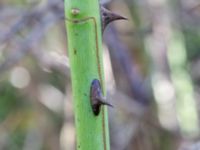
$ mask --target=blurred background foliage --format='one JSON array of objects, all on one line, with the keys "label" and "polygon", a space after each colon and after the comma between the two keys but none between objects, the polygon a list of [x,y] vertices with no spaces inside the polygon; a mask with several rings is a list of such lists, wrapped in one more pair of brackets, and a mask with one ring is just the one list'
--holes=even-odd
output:
[{"label": "blurred background foliage", "polygon": [[[115,106],[109,109],[109,115],[111,146],[111,150],[200,150],[199,132],[200,100],[200,2],[196,0],[114,0],[103,0],[99,2],[112,11],[127,17],[129,21],[119,21],[109,25],[104,33],[103,38],[105,73],[108,100]],[[68,61],[65,25],[64,20],[63,1],[49,0],[0,0],[0,7],[0,150],[75,150],[75,134],[70,77],[70,69]]]}]

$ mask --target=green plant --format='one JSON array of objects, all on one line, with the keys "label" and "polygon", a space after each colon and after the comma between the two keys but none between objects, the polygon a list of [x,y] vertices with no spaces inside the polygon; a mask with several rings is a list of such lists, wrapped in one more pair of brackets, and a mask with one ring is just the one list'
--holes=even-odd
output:
[{"label": "green plant", "polygon": [[103,73],[102,58],[102,49],[101,42],[102,44],[101,22],[100,17],[99,4],[97,0],[89,0],[81,1],[69,0],[65,0],[65,7],[66,25],[68,37],[68,48],[70,61],[73,95],[75,118],[76,129],[77,145],[77,149],[82,150],[109,150],[109,140],[108,125],[107,110],[104,105],[101,110],[99,115],[95,116],[92,110],[90,99],[90,92],[91,84],[94,79],[99,79],[102,89],[104,96],[105,94],[104,77]]}]

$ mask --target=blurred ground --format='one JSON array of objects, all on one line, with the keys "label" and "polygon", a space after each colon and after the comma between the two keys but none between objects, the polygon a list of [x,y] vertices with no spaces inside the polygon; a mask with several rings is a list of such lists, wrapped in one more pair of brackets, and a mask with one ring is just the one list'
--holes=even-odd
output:
[{"label": "blurred ground", "polygon": [[[199,101],[200,93],[200,2],[196,0],[114,0],[102,0],[101,3],[114,12],[127,17],[129,21],[119,21],[108,26],[103,36],[105,73],[106,85],[109,100],[114,105],[114,109],[109,109],[109,116],[111,143],[111,150],[200,150],[199,137],[200,130],[199,125],[200,105]],[[66,34],[64,20],[63,1],[49,0],[0,0],[0,7],[0,150],[75,150],[75,135],[69,66],[67,52]]]}]

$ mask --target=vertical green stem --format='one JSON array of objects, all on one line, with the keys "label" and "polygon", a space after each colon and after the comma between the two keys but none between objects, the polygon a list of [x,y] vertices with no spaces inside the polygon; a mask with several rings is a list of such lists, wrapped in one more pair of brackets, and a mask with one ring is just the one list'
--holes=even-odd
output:
[{"label": "vertical green stem", "polygon": [[90,88],[91,84],[94,79],[99,79],[104,95],[105,95],[104,79],[103,75],[102,54],[102,43],[101,26],[99,6],[98,0],[86,0],[82,1],[72,0],[65,0],[65,7],[66,25],[68,37],[68,47],[70,62],[73,94],[73,98],[75,117],[76,129],[77,145],[77,149],[82,150],[109,150],[109,142],[108,125],[107,110],[105,106],[101,107],[101,112],[98,116],[94,116],[91,106],[90,101]]}]

